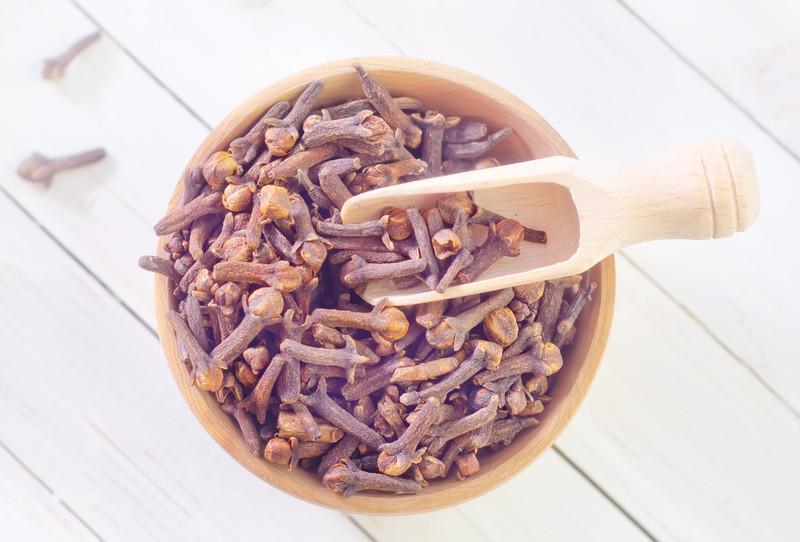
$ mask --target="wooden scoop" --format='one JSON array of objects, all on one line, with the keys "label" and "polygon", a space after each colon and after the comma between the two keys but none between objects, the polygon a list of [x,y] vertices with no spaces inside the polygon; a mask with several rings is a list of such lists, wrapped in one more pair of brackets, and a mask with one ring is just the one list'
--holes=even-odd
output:
[{"label": "wooden scoop", "polygon": [[378,189],[350,198],[341,210],[344,223],[356,223],[377,218],[388,207],[429,209],[449,193],[470,191],[476,204],[505,217],[517,219],[523,226],[546,231],[547,243],[543,245],[523,242],[519,257],[503,257],[473,282],[464,284],[453,283],[442,295],[422,285],[406,290],[397,290],[389,280],[369,284],[362,296],[372,304],[387,296],[393,305],[407,305],[480,293],[580,273],[614,252],[634,244],[657,239],[703,239],[727,237],[750,226],[758,215],[759,201],[756,175],[751,154],[740,144],[732,140],[714,139],[690,144],[653,159],[621,165],[595,165],[560,156],[434,178]]}]

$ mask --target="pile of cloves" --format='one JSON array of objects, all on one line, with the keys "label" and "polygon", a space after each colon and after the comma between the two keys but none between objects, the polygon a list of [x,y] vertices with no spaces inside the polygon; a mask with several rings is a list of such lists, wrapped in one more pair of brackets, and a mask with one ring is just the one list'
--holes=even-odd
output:
[{"label": "pile of cloves", "polygon": [[[581,287],[580,275],[412,307],[369,306],[356,295],[372,280],[391,280],[398,289],[422,283],[442,292],[454,281],[471,282],[501,257],[518,255],[521,242],[547,242],[544,234],[476,206],[465,193],[448,195],[430,209],[387,209],[380,219],[356,225],[342,224],[340,211],[344,201],[363,190],[501,163],[485,154],[512,132],[507,127],[490,135],[484,122],[443,116],[412,97],[395,97],[357,65],[366,98],[322,108],[317,104],[324,83],[314,80],[292,104],[278,101],[249,132],[184,174],[182,204],[155,225],[156,234],[167,237],[168,258],[142,256],[140,267],[165,275],[174,283],[178,309],[167,314],[194,385],[215,395],[223,410],[236,419],[249,452],[276,464],[315,470],[329,489],[345,496],[363,490],[415,494],[433,479],[456,475],[460,480],[478,472],[481,454],[509,444],[520,431],[535,425],[548,400],[548,381],[562,367],[561,347],[574,340],[576,316],[590,299],[594,284]],[[488,227],[488,237],[480,246],[475,242],[474,229]]]}]

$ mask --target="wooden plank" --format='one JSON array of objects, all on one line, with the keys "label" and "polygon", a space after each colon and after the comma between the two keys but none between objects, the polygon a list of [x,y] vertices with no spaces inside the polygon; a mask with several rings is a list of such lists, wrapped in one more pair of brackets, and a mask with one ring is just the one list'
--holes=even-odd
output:
[{"label": "wooden plank", "polygon": [[[234,106],[267,85],[302,68],[331,60],[362,55],[395,55],[397,50],[343,1],[290,0],[221,2],[197,2],[190,0],[174,0],[167,3],[156,0],[123,0],[112,3],[90,0],[76,2],[127,48],[162,82],[196,113],[212,125],[216,125]],[[165,44],[169,44],[169,55],[164,54]]]},{"label": "wooden plank", "polygon": [[800,156],[800,75],[796,67],[800,58],[800,36],[797,29],[800,18],[800,4],[783,0],[766,0],[758,3],[757,9],[753,9],[753,4],[744,0],[725,1],[721,0],[681,1],[666,3],[650,2],[639,0],[624,0],[624,4],[651,27],[691,64],[695,66],[726,94],[731,97],[769,132],[796,155]]},{"label": "wooden plank", "polygon": [[[53,492],[51,500],[62,501],[104,540],[204,540],[257,539],[267,535],[280,539],[295,538],[299,527],[310,539],[365,540],[363,533],[344,515],[290,498],[248,473],[209,438],[184,404],[169,374],[157,339],[11,203],[6,197],[0,197],[0,229],[25,233],[0,237],[0,325],[6,362],[0,387],[0,442],[18,456]],[[21,517],[28,513],[27,502],[21,501],[10,509]],[[59,514],[53,514],[50,524],[63,520]],[[26,486],[39,483],[31,479]]]},{"label": "wooden plank", "polygon": [[96,541],[97,537],[44,485],[37,479],[4,447],[0,446],[0,517],[0,522],[3,526],[3,537],[8,540],[31,540]]},{"label": "wooden plank", "polygon": [[621,259],[618,266],[617,308],[607,353],[586,402],[558,442],[559,447],[659,540],[791,540],[800,530],[800,517],[793,512],[800,476],[795,460],[800,444],[800,423],[795,413],[758,382],[747,368],[738,363],[662,293],[655,291],[645,276]]},{"label": "wooden plank", "polygon": [[[151,227],[164,213],[168,199],[189,156],[208,130],[188,113],[107,37],[90,46],[69,66],[63,80],[51,81],[40,78],[42,59],[57,55],[79,38],[97,29],[69,2],[15,1],[0,3],[0,19],[10,22],[0,36],[0,50],[15,52],[4,56],[4,68],[14,75],[4,80],[4,98],[0,103],[0,111],[5,127],[0,134],[0,144],[4,149],[0,185],[9,192],[70,250],[81,258],[133,310],[154,325],[150,277],[135,266],[139,256],[154,251],[155,239]],[[28,182],[13,174],[19,162],[34,151],[55,157],[99,146],[105,147],[109,157],[94,165],[58,175],[49,189]]]},{"label": "wooden plank", "polygon": [[452,508],[430,513],[399,517],[353,516],[369,534],[382,542],[417,540],[457,541],[474,540],[500,541],[509,540],[646,540],[650,538],[626,517],[596,489],[587,485],[585,479],[556,451],[550,449],[522,474],[485,496]]}]

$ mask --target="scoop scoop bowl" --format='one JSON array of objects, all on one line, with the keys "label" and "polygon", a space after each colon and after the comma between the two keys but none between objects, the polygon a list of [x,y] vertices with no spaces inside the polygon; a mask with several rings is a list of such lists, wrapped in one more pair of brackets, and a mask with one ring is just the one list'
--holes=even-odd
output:
[{"label": "scoop scoop bowl", "polygon": [[522,242],[520,256],[502,258],[473,282],[452,285],[442,293],[430,290],[423,284],[407,290],[397,290],[389,280],[369,283],[361,297],[374,304],[386,296],[393,305],[408,305],[468,295],[581,273],[612,253],[631,245],[659,239],[706,239],[726,237],[748,228],[756,218],[759,208],[757,180],[751,153],[739,143],[725,139],[708,139],[680,147],[655,158],[619,165],[596,165],[562,155],[401,184],[366,192],[347,200],[342,210],[344,223],[355,223],[376,218],[388,207],[429,209],[450,193],[469,191],[478,206],[518,221],[524,226],[546,231],[547,242],[543,244]]}]

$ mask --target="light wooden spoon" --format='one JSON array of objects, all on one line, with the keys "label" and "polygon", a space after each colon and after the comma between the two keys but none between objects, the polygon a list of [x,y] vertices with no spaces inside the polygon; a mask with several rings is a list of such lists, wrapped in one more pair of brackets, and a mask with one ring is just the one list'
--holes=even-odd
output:
[{"label": "light wooden spoon", "polygon": [[505,217],[517,219],[523,226],[546,231],[547,243],[543,245],[522,242],[520,256],[502,258],[473,282],[452,285],[442,294],[430,290],[423,284],[407,290],[397,290],[389,280],[369,284],[361,297],[373,304],[385,296],[393,305],[407,305],[480,293],[528,283],[581,273],[613,252],[634,244],[659,239],[703,239],[727,237],[750,226],[758,215],[759,201],[756,175],[751,154],[740,144],[731,140],[711,139],[684,146],[658,157],[639,162],[610,166],[589,164],[575,159],[557,156],[515,164],[411,182],[366,192],[348,199],[341,212],[344,223],[356,223],[377,218],[388,207],[428,209],[447,194],[470,190],[476,204]]}]

